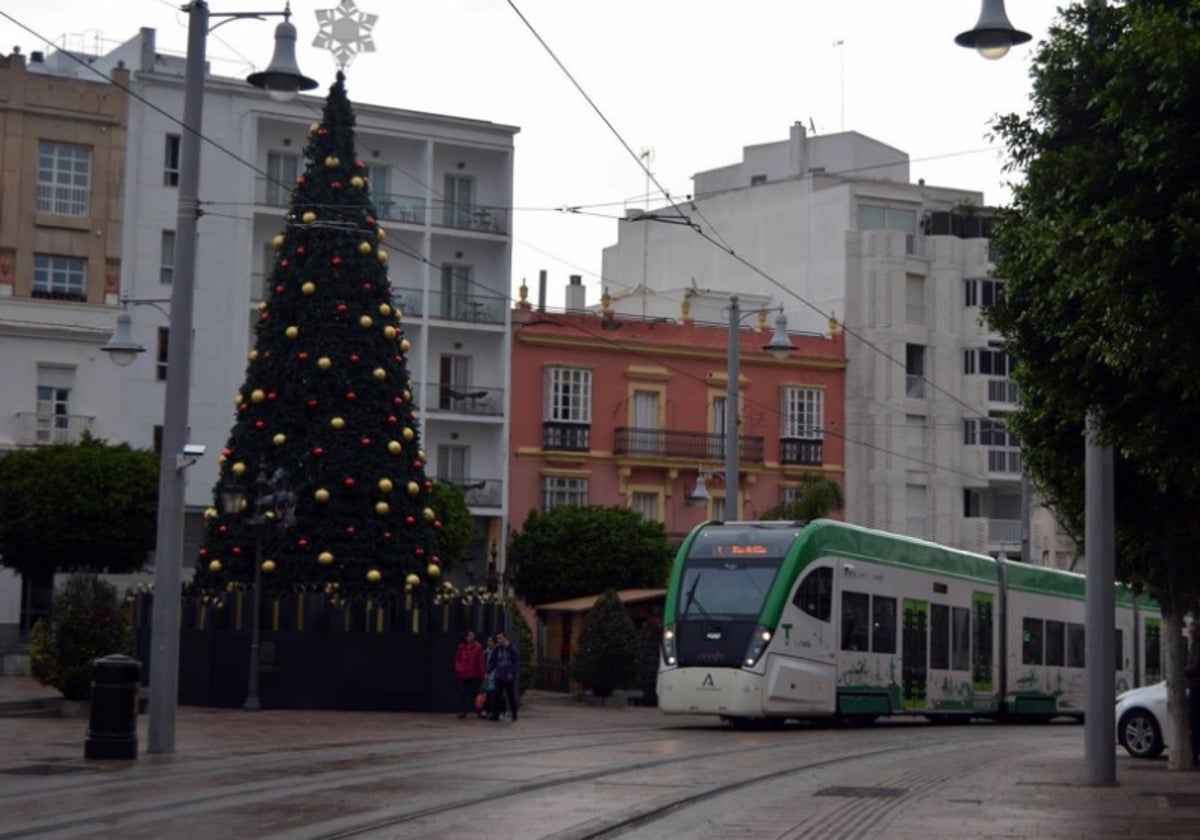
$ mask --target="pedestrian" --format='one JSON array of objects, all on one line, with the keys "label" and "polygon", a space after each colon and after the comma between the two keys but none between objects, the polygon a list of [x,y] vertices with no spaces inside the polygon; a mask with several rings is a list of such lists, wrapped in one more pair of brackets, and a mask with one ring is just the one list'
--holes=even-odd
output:
[{"label": "pedestrian", "polygon": [[516,723],[518,715],[516,684],[520,674],[520,657],[517,648],[510,644],[506,633],[500,632],[496,634],[496,648],[493,655],[493,666],[490,673],[494,683],[494,704],[489,718],[494,721],[498,720],[506,704],[511,713],[511,720]]},{"label": "pedestrian", "polygon": [[1191,731],[1191,744],[1195,762],[1200,765],[1200,620],[1194,620],[1189,625],[1188,632],[1190,646],[1184,671],[1187,685],[1189,723]]},{"label": "pedestrian", "polygon": [[483,649],[476,639],[473,631],[468,630],[456,649],[454,665],[456,675],[460,681],[460,709],[459,718],[465,718],[470,710],[474,708],[474,701],[486,672]]}]

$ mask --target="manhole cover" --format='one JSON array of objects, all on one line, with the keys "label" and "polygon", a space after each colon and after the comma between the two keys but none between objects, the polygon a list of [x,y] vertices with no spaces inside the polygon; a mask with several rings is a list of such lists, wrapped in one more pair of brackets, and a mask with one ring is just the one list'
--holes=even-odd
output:
[{"label": "manhole cover", "polygon": [[87,767],[65,764],[50,764],[42,763],[10,768],[0,769],[0,773],[12,775],[22,775],[45,776],[86,771]]},{"label": "manhole cover", "polygon": [[818,791],[813,795],[858,798],[882,798],[902,796],[907,793],[907,789],[895,788],[845,786],[826,788]]}]

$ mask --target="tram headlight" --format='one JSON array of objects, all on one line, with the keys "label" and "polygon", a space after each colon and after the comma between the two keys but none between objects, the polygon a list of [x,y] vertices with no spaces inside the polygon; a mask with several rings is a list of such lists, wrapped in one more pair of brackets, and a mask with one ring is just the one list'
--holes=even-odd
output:
[{"label": "tram headlight", "polygon": [[754,634],[748,647],[746,653],[743,663],[743,667],[750,667],[754,666],[764,653],[773,636],[773,632],[771,628],[759,624],[755,629]]},{"label": "tram headlight", "polygon": [[673,666],[677,664],[677,660],[675,640],[675,632],[673,626],[666,626],[663,631],[662,644],[662,653],[663,659],[666,665]]}]

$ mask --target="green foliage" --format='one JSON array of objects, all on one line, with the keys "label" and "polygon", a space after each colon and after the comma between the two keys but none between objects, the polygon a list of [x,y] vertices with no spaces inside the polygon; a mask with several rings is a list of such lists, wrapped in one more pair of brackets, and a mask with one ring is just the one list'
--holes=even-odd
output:
[{"label": "green foliage", "polygon": [[613,589],[608,589],[595,603],[583,620],[577,649],[572,655],[570,663],[571,676],[596,695],[602,697],[610,696],[614,690],[631,686],[637,678],[639,669],[640,645],[639,635],[627,610]]},{"label": "green foliage", "polygon": [[765,511],[761,516],[761,520],[783,520],[810,521],[828,516],[830,513],[842,510],[845,504],[844,493],[841,486],[834,480],[814,473],[805,473],[800,477],[801,491],[794,501],[781,503]]},{"label": "green foliage", "polygon": [[338,602],[387,601],[403,595],[408,574],[426,575],[428,565],[439,560],[438,512],[432,504],[433,482],[427,476],[401,314],[393,304],[383,230],[378,226],[364,167],[355,152],[354,116],[340,72],[330,89],[320,123],[312,129],[305,152],[306,169],[297,183],[285,229],[274,239],[275,255],[230,436],[224,451],[213,506],[197,561],[196,585],[204,593],[243,586],[253,579],[257,537],[250,515],[217,513],[219,485],[234,481],[252,485],[261,464],[270,473],[285,468],[297,498],[294,527],[264,534],[264,553],[277,567],[263,578],[264,592],[329,591]]},{"label": "green foliage", "polygon": [[508,552],[509,563],[517,570],[516,593],[526,602],[534,605],[593,594],[604,589],[653,588],[665,586],[672,551],[661,523],[647,521],[630,508],[598,506],[566,506],[548,512],[530,511],[520,532],[512,538]]},{"label": "green foliage", "polygon": [[536,682],[538,659],[532,630],[524,615],[515,601],[507,598],[505,605],[509,626],[515,633],[510,632],[510,637],[514,636],[521,658],[520,690],[525,690],[533,688]]},{"label": "green foliage", "polygon": [[438,537],[443,569],[447,571],[453,570],[458,562],[467,559],[470,546],[475,538],[475,523],[466,501],[466,491],[459,485],[446,482],[434,482],[431,505],[441,523],[441,528]]},{"label": "green foliage", "polygon": [[1200,1],[1076,5],[1064,10],[1034,59],[1032,112],[1000,118],[997,130],[1007,146],[1011,169],[1024,176],[1014,187],[1014,205],[1002,214],[994,234],[998,276],[1007,280],[1003,298],[985,313],[1014,356],[1022,403],[1008,423],[1022,441],[1022,454],[1038,490],[1052,503],[1071,532],[1084,533],[1084,418],[1093,418],[1101,444],[1111,446],[1116,460],[1118,576],[1147,587],[1169,613],[1194,602],[1200,583],[1195,558],[1200,555],[1200,437],[1194,433],[1200,421],[1200,298],[1195,291],[1200,270],[1200,156],[1195,154],[1195,138],[1200,132]]},{"label": "green foliage", "polygon": [[89,700],[94,660],[112,654],[134,655],[134,637],[127,613],[119,607],[115,587],[92,575],[73,575],[54,598],[50,618],[37,621],[31,633],[30,661],[32,676],[41,683],[58,689],[68,700]]},{"label": "green foliage", "polygon": [[127,444],[111,445],[85,434],[78,444],[59,444],[9,452],[0,462],[0,563],[28,577],[46,578],[59,571],[126,572],[139,570],[155,542],[159,460],[152,452],[131,449]]}]

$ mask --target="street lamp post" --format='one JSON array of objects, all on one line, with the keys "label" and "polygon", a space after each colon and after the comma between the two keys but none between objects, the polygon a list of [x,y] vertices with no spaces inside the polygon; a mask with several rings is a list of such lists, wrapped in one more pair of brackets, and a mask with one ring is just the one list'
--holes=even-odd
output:
[{"label": "street lamp post", "polygon": [[[150,667],[148,753],[174,752],[178,680],[179,631],[185,485],[182,459],[187,438],[190,378],[201,135],[206,56],[210,14],[206,0],[194,0],[186,7],[189,17],[177,206],[175,270],[171,293],[156,540]],[[249,77],[248,82],[267,90],[274,99],[290,98],[296,91],[313,89],[318,83],[300,74],[295,59],[296,28],[290,23],[290,4],[281,12],[244,12],[216,14],[226,20],[283,16],[286,20],[277,26],[275,53],[267,70]],[[115,354],[141,351],[129,332],[128,313],[124,309],[118,319],[118,339],[124,326],[126,340],[103,348]]]}]

